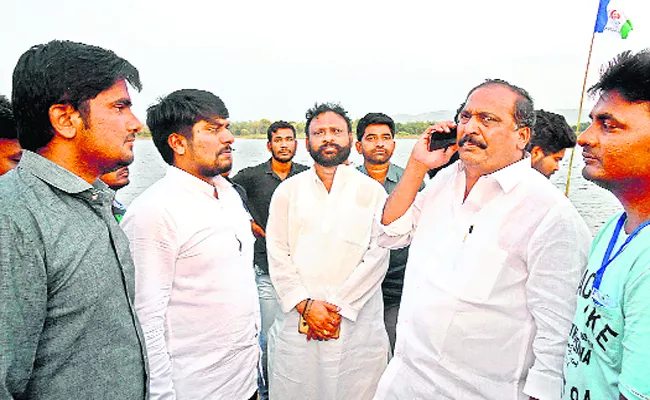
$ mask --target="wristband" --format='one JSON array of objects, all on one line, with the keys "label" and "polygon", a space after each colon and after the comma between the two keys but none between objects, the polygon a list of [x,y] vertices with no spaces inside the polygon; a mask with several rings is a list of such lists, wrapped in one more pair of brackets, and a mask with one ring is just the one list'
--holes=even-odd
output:
[{"label": "wristband", "polygon": [[312,301],[312,299],[307,297],[305,305],[301,314],[301,317],[304,319],[307,313],[308,306],[309,306]]}]

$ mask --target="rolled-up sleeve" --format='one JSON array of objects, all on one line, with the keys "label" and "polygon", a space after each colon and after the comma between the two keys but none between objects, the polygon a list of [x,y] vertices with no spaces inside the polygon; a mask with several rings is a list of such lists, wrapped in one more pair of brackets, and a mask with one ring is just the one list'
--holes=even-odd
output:
[{"label": "rolled-up sleeve", "polygon": [[541,400],[551,400],[560,399],[562,384],[562,365],[567,342],[576,306],[575,291],[582,273],[587,263],[591,236],[586,224],[569,203],[555,206],[545,217],[531,237],[527,251],[528,257],[527,261],[529,276],[526,285],[527,303],[536,325],[536,332],[533,343],[534,363],[529,371],[523,393]]},{"label": "rolled-up sleeve", "polygon": [[47,296],[47,278],[43,254],[31,239],[32,235],[27,234],[20,229],[6,216],[0,214],[0,398],[21,398],[26,388],[31,376],[41,332],[46,318]]},{"label": "rolled-up sleeve", "polygon": [[166,218],[166,212],[152,208],[140,207],[137,213],[128,210],[121,224],[129,240],[131,252],[135,266],[135,308],[144,333],[150,368],[150,392],[152,399],[176,399],[172,376],[172,364],[165,338],[166,315],[171,295],[178,253],[177,230],[172,218]]}]

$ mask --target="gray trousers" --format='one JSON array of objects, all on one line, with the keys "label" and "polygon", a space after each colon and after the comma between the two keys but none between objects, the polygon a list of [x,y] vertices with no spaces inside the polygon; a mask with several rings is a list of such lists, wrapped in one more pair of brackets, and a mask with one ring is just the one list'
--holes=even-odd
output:
[{"label": "gray trousers", "polygon": [[390,345],[391,350],[391,354],[394,353],[394,350],[396,338],[396,326],[398,317],[399,309],[399,304],[387,307],[385,307],[384,312],[384,319],[386,330],[388,334]]},{"label": "gray trousers", "polygon": [[256,267],[256,280],[260,305],[261,319],[261,325],[260,344],[262,351],[261,363],[262,365],[262,373],[258,375],[258,383],[260,400],[268,400],[268,379],[267,356],[267,348],[268,332],[275,320],[278,313],[283,313],[277,299],[277,295],[268,274],[262,274]]}]

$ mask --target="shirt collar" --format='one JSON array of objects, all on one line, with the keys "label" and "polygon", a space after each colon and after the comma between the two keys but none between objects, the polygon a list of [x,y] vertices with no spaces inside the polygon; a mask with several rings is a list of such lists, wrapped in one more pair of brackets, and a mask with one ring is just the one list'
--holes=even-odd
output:
[{"label": "shirt collar", "polygon": [[262,165],[264,165],[263,168],[265,173],[273,175],[274,173],[271,166],[272,164],[272,160],[270,157],[269,160]]},{"label": "shirt collar", "polygon": [[[334,176],[335,181],[339,176],[342,180],[346,176],[347,176],[353,171],[357,168],[351,165],[340,164],[338,165]],[[316,174],[315,163],[309,170],[312,174],[312,179],[322,184],[320,177]]]},{"label": "shirt collar", "polygon": [[108,190],[108,186],[98,179],[92,185],[70,171],[48,159],[38,154],[28,150],[24,150],[18,168],[24,170],[50,185],[64,192],[71,194],[77,194],[94,188],[101,191]]},{"label": "shirt collar", "polygon": [[[272,175],[277,177],[277,175],[272,169],[272,159],[271,157],[268,161],[263,164],[263,169],[265,173]],[[287,177],[289,177],[295,174],[296,170],[297,167],[295,162],[291,161],[291,166],[288,174]]]},{"label": "shirt collar", "polygon": [[[494,179],[500,186],[505,193],[509,192],[517,186],[531,170],[532,166],[530,154],[526,153],[523,159],[482,177],[480,178],[490,179]],[[458,161],[459,171],[464,171],[465,167],[462,161]]]},{"label": "shirt collar", "polygon": [[[398,171],[398,167],[394,164],[393,163],[389,163],[389,165],[387,173],[385,179],[394,183],[398,183],[400,179]],[[357,167],[359,171],[366,175],[368,175],[368,173],[364,163]]]},{"label": "shirt collar", "polygon": [[398,172],[397,166],[392,163],[389,163],[387,174],[385,178],[385,179],[390,181],[394,183],[398,183],[400,179]]},{"label": "shirt collar", "polygon": [[[166,176],[177,182],[184,187],[189,189],[209,195],[210,197],[214,197],[215,190],[215,186],[217,187],[225,185],[229,185],[223,177],[218,176],[213,179],[214,183],[213,185],[177,167],[171,165],[168,166]],[[218,182],[220,185],[216,185]]]}]

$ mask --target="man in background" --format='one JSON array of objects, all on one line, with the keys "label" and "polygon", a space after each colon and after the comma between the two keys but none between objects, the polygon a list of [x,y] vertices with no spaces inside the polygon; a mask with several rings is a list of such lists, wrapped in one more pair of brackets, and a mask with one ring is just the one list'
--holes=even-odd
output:
[{"label": "man in background", "polygon": [[250,219],[237,192],[221,174],[231,169],[233,136],[229,130],[228,111],[222,100],[210,92],[192,89],[174,91],[147,109],[147,125],[151,131],[154,144],[168,166],[165,176],[148,188],[131,203],[121,225],[130,241],[136,272],[135,307],[143,327],[151,369],[151,399],[256,399],[257,385],[259,306],[252,267],[254,238],[251,230]]},{"label": "man in background", "polygon": [[0,95],[0,176],[6,173],[17,166],[22,154],[22,149],[20,146],[17,135],[13,114],[9,100],[4,96]]},{"label": "man in background", "polygon": [[[111,190],[116,191],[126,186],[130,183],[128,166],[123,166],[113,171],[101,176],[100,180],[106,184]],[[112,203],[112,208],[113,214],[119,224],[126,212],[126,207],[123,205],[114,197]]]},{"label": "man in background", "polygon": [[578,144],[582,146],[585,165],[582,172],[584,177],[614,194],[621,203],[624,211],[612,217],[603,227],[593,241],[588,264],[577,290],[577,307],[568,343],[564,365],[564,399],[624,399],[650,399],[650,381],[648,377],[648,366],[650,362],[650,227],[650,81],[650,49],[638,53],[624,52],[613,60],[589,92],[600,96],[590,115],[593,124],[578,138]]},{"label": "man in background", "polygon": [[559,170],[559,162],[563,159],[566,150],[575,147],[576,143],[576,135],[572,128],[569,126],[564,117],[558,114],[541,110],[535,110],[536,120],[531,137],[526,149],[531,155],[532,167],[548,178],[555,172]]},{"label": "man in background", "polygon": [[132,161],[135,136],[143,127],[132,112],[127,82],[139,90],[141,86],[137,68],[111,51],[99,47],[65,41],[53,41],[46,44],[33,46],[20,57],[13,73],[12,100],[19,141],[24,151],[17,168],[0,177],[0,330],[0,398],[41,399],[144,399],[148,396],[146,355],[143,336],[133,307],[134,270],[127,239],[112,215],[110,206],[113,194],[98,177]]},{"label": "man in background", "polygon": [[[355,146],[357,150],[364,158],[363,164],[357,167],[358,170],[374,179],[382,185],[388,194],[392,193],[402,176],[404,169],[390,162],[395,148],[395,122],[388,116],[381,113],[369,113],[359,120],[356,133],[357,139]],[[388,271],[382,283],[382,290],[384,305],[384,320],[392,351],[394,350],[397,320],[403,287],[404,273],[408,256],[408,246],[395,250],[391,250]],[[419,189],[421,190],[425,187],[423,182]]]},{"label": "man in background", "polygon": [[232,178],[233,182],[244,188],[246,193],[248,209],[253,219],[253,229],[257,232],[255,244],[254,263],[261,313],[262,323],[261,332],[262,364],[263,376],[259,379],[260,400],[268,399],[267,343],[268,335],[268,330],[276,318],[278,313],[282,312],[274,289],[269,276],[265,233],[269,212],[271,198],[277,187],[286,179],[308,169],[308,167],[292,161],[296,153],[297,145],[295,127],[286,121],[276,121],[270,125],[267,131],[267,149],[271,154],[271,158],[265,162],[255,166],[243,169]]}]

